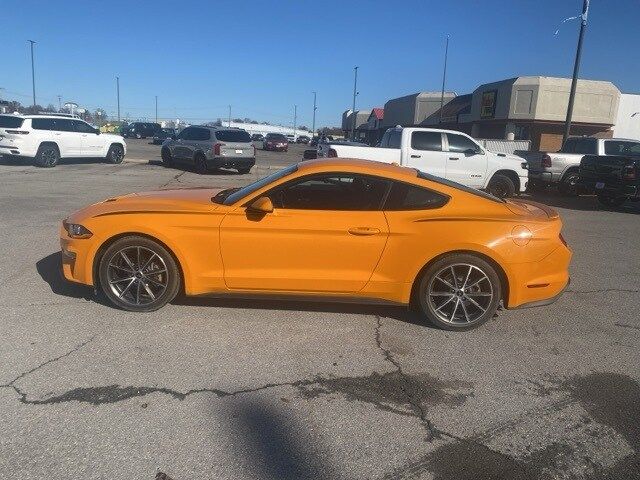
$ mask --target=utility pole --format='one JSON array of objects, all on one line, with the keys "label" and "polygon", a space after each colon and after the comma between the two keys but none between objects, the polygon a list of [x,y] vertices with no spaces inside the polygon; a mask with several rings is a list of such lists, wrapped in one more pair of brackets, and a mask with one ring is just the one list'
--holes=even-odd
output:
[{"label": "utility pole", "polygon": [[59,108],[58,112],[62,111],[61,110],[61,100],[62,96],[61,95],[57,95],[58,100],[59,104]]},{"label": "utility pole", "polygon": [[294,105],[294,113],[293,128],[293,132],[294,142],[296,139],[296,132],[297,114],[297,105]]},{"label": "utility pole", "polygon": [[158,97],[156,94],[155,99],[155,123],[158,123]]},{"label": "utility pole", "polygon": [[33,100],[33,106],[37,105],[36,104],[35,82],[34,58],[34,52],[33,47],[36,42],[32,40],[28,40],[28,42],[30,42],[31,55],[32,77]]},{"label": "utility pole", "polygon": [[351,140],[355,140],[356,110],[355,112],[356,103],[356,97],[358,93],[357,90],[357,81],[358,65],[354,69],[354,85],[353,94],[352,117],[353,119],[351,127]]},{"label": "utility pole", "polygon": [[316,100],[317,92],[314,91],[313,93],[314,97],[313,110],[312,132],[312,137],[315,136],[315,127],[316,113],[317,107]]},{"label": "utility pole", "polygon": [[228,105],[228,126],[231,127],[231,105]]},{"label": "utility pole", "polygon": [[116,76],[117,92],[117,113],[118,121],[120,122],[121,119],[120,114],[120,99],[119,80],[119,76]]},{"label": "utility pole", "polygon": [[589,5],[589,0],[584,0],[581,18],[581,24],[575,60],[572,80],[566,118],[565,125],[565,129],[563,137],[563,143],[569,137],[576,90],[579,71],[584,32],[586,28]]},{"label": "utility pole", "polygon": [[441,102],[439,114],[439,123],[443,122],[442,121],[442,111],[444,104],[445,81],[446,81],[447,60],[448,54],[449,35],[447,35],[446,42],[445,50],[444,65],[442,85],[441,96]]}]

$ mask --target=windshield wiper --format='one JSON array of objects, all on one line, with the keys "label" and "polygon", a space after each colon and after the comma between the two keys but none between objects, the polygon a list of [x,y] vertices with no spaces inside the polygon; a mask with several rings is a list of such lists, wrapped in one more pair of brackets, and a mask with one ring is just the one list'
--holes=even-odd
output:
[{"label": "windshield wiper", "polygon": [[223,190],[218,193],[213,197],[212,197],[211,201],[218,204],[222,204],[227,197],[233,193],[237,192],[241,188],[239,187],[233,187],[235,188],[231,188]]}]

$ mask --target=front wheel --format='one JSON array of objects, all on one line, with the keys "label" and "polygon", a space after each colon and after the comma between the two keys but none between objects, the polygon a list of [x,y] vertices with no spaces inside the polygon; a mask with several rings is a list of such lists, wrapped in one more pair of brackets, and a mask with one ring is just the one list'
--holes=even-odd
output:
[{"label": "front wheel", "polygon": [[603,205],[609,208],[615,208],[619,207],[626,201],[626,197],[618,197],[606,195],[598,195],[598,201]]},{"label": "front wheel", "polygon": [[166,167],[171,167],[173,164],[173,160],[171,152],[169,148],[164,147],[161,151],[162,164]]},{"label": "front wheel", "polygon": [[576,196],[578,193],[578,182],[580,177],[578,172],[570,172],[563,178],[559,186],[559,190],[561,194],[568,196]]},{"label": "front wheel", "polygon": [[146,312],[155,311],[174,299],[178,292],[181,282],[179,269],[173,257],[163,246],[148,238],[139,236],[129,236],[120,239],[113,243],[105,252],[101,259],[99,266],[99,277],[101,288],[108,299],[115,305],[126,310],[138,312]]},{"label": "front wheel", "polygon": [[124,149],[119,145],[112,145],[109,149],[106,158],[107,162],[114,164],[119,164],[123,162],[124,156]]},{"label": "front wheel", "polygon": [[511,197],[515,194],[516,188],[514,182],[508,176],[501,174],[495,174],[491,179],[487,187],[487,191],[491,194],[499,198],[507,198]]},{"label": "front wheel", "polygon": [[440,328],[447,330],[465,331],[475,328],[492,318],[498,307],[501,296],[501,285],[500,278],[493,266],[481,258],[468,254],[452,254],[444,257],[433,263],[424,273],[420,279],[416,293],[418,297],[418,304],[422,312],[431,323]]},{"label": "front wheel", "polygon": [[194,159],[194,163],[196,172],[199,174],[204,174],[208,173],[208,168],[206,160],[206,157],[202,154],[197,154]]}]

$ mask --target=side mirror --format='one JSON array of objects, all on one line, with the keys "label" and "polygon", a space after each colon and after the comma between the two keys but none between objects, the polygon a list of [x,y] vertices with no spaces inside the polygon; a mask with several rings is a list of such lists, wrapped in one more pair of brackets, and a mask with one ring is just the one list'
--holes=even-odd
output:
[{"label": "side mirror", "polygon": [[263,196],[253,201],[248,207],[249,210],[253,212],[264,214],[268,213],[272,213],[274,209],[273,204],[269,197]]},{"label": "side mirror", "polygon": [[95,129],[95,133],[96,135],[100,135],[100,133],[101,133],[99,129]]},{"label": "side mirror", "polygon": [[477,149],[470,148],[464,151],[465,156],[471,156],[476,155],[482,153]]}]

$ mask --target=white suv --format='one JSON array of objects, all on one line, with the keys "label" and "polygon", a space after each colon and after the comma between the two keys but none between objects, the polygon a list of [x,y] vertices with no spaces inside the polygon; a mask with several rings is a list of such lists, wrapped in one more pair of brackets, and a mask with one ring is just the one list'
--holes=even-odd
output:
[{"label": "white suv", "polygon": [[79,157],[102,158],[111,163],[118,164],[122,162],[126,153],[126,144],[122,136],[110,134],[104,134],[84,121],[74,117],[54,114],[44,115],[0,115],[0,156],[11,156],[33,158],[36,166],[43,167],[54,167],[60,158]]}]

